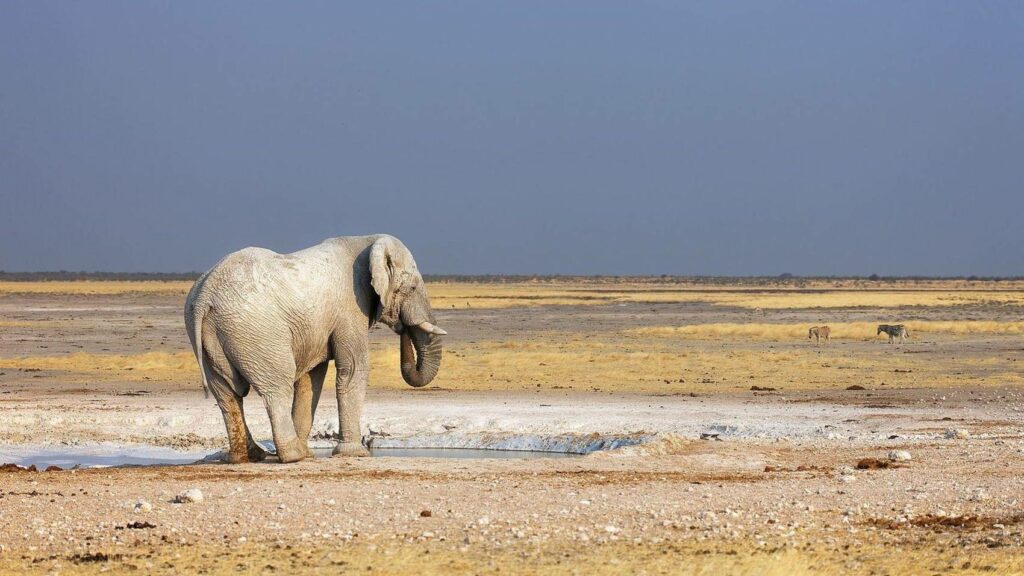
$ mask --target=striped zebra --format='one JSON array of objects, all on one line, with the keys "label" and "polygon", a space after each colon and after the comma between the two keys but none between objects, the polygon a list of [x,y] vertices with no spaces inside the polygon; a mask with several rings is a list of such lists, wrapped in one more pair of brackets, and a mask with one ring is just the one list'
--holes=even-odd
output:
[{"label": "striped zebra", "polygon": [[883,333],[887,334],[889,343],[891,344],[895,344],[898,338],[902,344],[909,337],[909,333],[904,325],[884,325],[878,325],[876,335]]},{"label": "striped zebra", "polygon": [[830,341],[830,328],[827,326],[816,326],[810,328],[808,332],[808,339],[814,338],[817,344],[822,339],[824,339],[826,343]]}]

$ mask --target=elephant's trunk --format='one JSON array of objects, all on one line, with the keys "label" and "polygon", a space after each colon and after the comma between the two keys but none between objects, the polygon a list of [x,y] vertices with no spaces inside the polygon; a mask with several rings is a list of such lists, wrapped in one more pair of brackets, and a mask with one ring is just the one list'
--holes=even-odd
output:
[{"label": "elephant's trunk", "polygon": [[408,326],[401,332],[400,361],[401,373],[406,383],[413,387],[422,387],[428,385],[436,375],[439,370],[442,353],[441,336],[434,334],[430,334],[418,328]]}]

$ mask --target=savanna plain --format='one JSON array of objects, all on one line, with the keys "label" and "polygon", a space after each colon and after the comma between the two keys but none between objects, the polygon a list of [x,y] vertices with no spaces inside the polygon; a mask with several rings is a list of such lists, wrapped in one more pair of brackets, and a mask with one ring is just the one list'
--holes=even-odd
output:
[{"label": "savanna plain", "polygon": [[[439,324],[448,329],[440,375],[425,389],[405,387],[398,369],[398,338],[385,328],[372,329],[372,368],[363,429],[371,445],[589,451],[595,447],[622,446],[567,458],[323,458],[286,465],[272,461],[232,466],[214,461],[227,439],[214,399],[204,397],[183,326],[182,306],[191,282],[0,282],[0,465],[0,512],[0,573],[142,573],[587,574],[1003,574],[1024,572],[1024,373],[1024,281],[792,280],[774,282],[611,278],[525,281],[431,282],[428,288]],[[195,464],[26,469],[35,455],[66,454],[176,455]],[[330,446],[338,422],[333,390],[325,390],[314,424],[314,445]],[[246,400],[247,416],[257,441],[271,438],[261,400],[253,393]],[[878,324],[905,324],[911,338],[895,346],[875,332]],[[831,342],[808,339],[809,327],[829,325]],[[202,501],[176,502],[189,489],[202,492]]]}]

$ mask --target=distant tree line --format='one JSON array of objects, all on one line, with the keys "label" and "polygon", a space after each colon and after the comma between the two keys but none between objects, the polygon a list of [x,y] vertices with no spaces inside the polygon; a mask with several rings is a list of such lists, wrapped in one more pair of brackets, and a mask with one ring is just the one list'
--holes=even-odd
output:
[{"label": "distant tree line", "polygon": [[[867,276],[801,276],[786,273],[775,276],[698,276],[676,275],[641,276],[597,275],[460,275],[428,274],[423,277],[429,282],[498,283],[550,283],[572,281],[592,283],[660,283],[671,284],[682,283],[715,286],[740,284],[747,285],[799,285],[811,282],[829,282],[856,281],[885,283],[894,282],[920,282],[950,280],[995,282],[1024,280],[1024,276],[1003,277],[989,276],[881,276],[874,274]],[[0,281],[84,281],[88,280],[123,281],[193,281],[200,276],[200,272],[167,273],[153,272],[95,272],[73,271],[23,272],[8,272],[0,270]]]},{"label": "distant tree line", "polygon": [[197,272],[179,273],[135,272],[130,273],[118,272],[100,272],[68,271],[62,271],[34,272],[12,272],[0,271],[0,281],[84,281],[88,280],[97,281],[172,281],[195,280],[201,274]]}]

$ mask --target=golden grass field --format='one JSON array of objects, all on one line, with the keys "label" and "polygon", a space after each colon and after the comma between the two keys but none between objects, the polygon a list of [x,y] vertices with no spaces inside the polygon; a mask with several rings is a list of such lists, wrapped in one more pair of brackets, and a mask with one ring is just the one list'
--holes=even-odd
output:
[{"label": "golden grass field", "polygon": [[[697,291],[693,286],[644,283],[568,283],[564,286],[541,283],[496,284],[442,283],[430,285],[432,300],[438,312],[520,308],[535,309],[560,305],[560,310],[628,302],[685,303],[700,302],[727,311],[739,307],[752,312],[728,315],[733,321],[675,325],[650,325],[595,332],[566,330],[563,322],[533,328],[526,338],[449,339],[436,386],[458,390],[521,390],[554,389],[670,393],[732,391],[756,385],[781,389],[834,389],[877,381],[894,388],[1021,383],[1022,375],[1014,362],[998,354],[963,357],[899,352],[922,351],[922,343],[953,345],[959,338],[1011,338],[1024,334],[1024,323],[1013,311],[1024,304],[1024,291],[993,289],[995,282],[960,290],[940,281],[916,290],[917,283],[896,286],[898,290],[871,291],[865,288],[792,292],[786,289],[739,287]],[[0,358],[0,368],[53,371],[102,381],[169,381],[198,386],[197,366],[182,337],[173,332],[174,350],[138,353],[84,352]],[[103,295],[125,294],[182,295],[189,289],[189,282],[0,282],[0,294]],[[885,346],[885,335],[876,335],[876,321],[830,321],[833,343],[817,345],[807,340],[807,329],[823,315],[842,314],[876,306],[886,319],[910,312],[929,319],[905,321],[912,338],[908,348]],[[372,357],[372,387],[401,389],[396,342],[384,337],[373,342]],[[0,327],[36,329],[44,335],[61,325],[53,320],[0,320]],[[791,314],[811,311],[816,321],[794,321]],[[768,322],[769,314],[779,314],[780,321]],[[989,319],[971,319],[981,310]]]},{"label": "golden grass field", "polygon": [[[998,358],[970,360],[971,374],[965,374],[961,362],[910,355],[848,354],[836,347],[773,349],[674,348],[652,339],[642,345],[593,342],[493,342],[460,345],[445,352],[442,371],[432,385],[453,390],[567,390],[671,393],[694,392],[706,393],[743,391],[753,385],[787,390],[842,389],[852,385],[876,385],[882,382],[891,389],[914,387],[944,388],[966,384],[999,386],[1024,383],[1024,377],[1017,368]],[[190,352],[151,352],[131,355],[76,353],[58,356],[36,356],[0,359],[0,368],[57,371],[79,380],[118,382],[164,381],[185,382],[198,387],[199,377],[195,359]],[[380,347],[371,354],[371,383],[374,388],[407,389],[398,372],[398,350]],[[328,387],[334,383],[333,365],[327,376]]]},{"label": "golden grass field", "polygon": [[[1000,282],[930,281],[877,284],[866,286],[862,284],[811,282],[797,289],[792,286],[710,286],[688,283],[600,282],[567,281],[562,283],[550,282],[473,283],[439,282],[428,284],[434,308],[447,309],[528,307],[559,305],[598,305],[630,302],[657,303],[705,302],[712,304],[753,309],[824,308],[847,308],[862,307],[885,308],[916,306],[925,307],[975,305],[1024,305],[1024,283],[1013,281]],[[188,281],[119,281],[33,282],[0,281],[0,294],[103,295],[132,294],[164,294],[185,296],[193,283]]]},{"label": "golden grass field", "polygon": [[[208,544],[184,547],[167,546],[150,551],[112,548],[104,552],[130,572],[148,568],[155,573],[197,573],[217,575],[257,573],[257,568],[290,574],[323,574],[325,565],[343,568],[342,573],[438,576],[452,574],[502,575],[507,574],[589,575],[604,576],[632,573],[642,565],[642,573],[688,576],[711,576],[725,574],[747,574],[761,576],[795,576],[848,573],[907,575],[955,572],[969,574],[1024,574],[1024,559],[1012,549],[964,552],[953,548],[926,552],[903,548],[897,553],[887,546],[866,542],[858,546],[855,562],[826,548],[765,550],[741,544],[709,545],[692,542],[670,546],[635,545],[615,543],[580,550],[569,546],[506,550],[495,553],[478,554],[440,549],[428,550],[412,546],[394,546],[383,551],[362,546],[347,546],[330,550],[308,546],[289,546],[287,551],[265,546],[245,545],[228,549]],[[25,569],[23,563],[0,558],[0,573],[49,574],[51,566]],[[62,564],[60,572],[68,574],[95,574],[97,568],[89,563]]]},{"label": "golden grass field", "polygon": [[[808,323],[773,324],[765,323],[711,323],[682,326],[669,326],[638,328],[629,331],[630,334],[668,338],[707,339],[748,339],[778,341],[808,338]],[[1024,322],[1008,321],[965,321],[908,321],[903,323],[912,337],[917,335],[1024,334]],[[877,324],[866,322],[838,322],[829,324],[831,339],[876,340],[882,337],[877,332]]]}]

